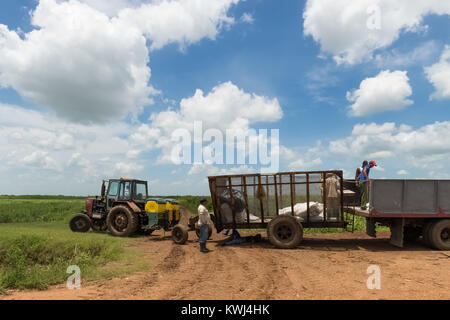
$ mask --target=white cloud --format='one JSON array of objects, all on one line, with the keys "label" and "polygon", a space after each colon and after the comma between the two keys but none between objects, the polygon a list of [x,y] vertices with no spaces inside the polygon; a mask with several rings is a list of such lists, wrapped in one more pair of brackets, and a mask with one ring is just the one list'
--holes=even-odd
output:
[{"label": "white cloud", "polygon": [[42,169],[46,169],[58,171],[62,171],[60,164],[51,157],[49,156],[47,152],[37,151],[36,151],[31,154],[24,157],[21,161],[24,164],[28,166],[35,167]]},{"label": "white cloud", "polygon": [[289,166],[290,169],[296,171],[304,171],[320,165],[323,163],[321,159],[321,158],[306,159],[302,159],[300,158],[290,163]]},{"label": "white cloud", "polygon": [[[134,126],[121,122],[107,125],[91,125],[75,124],[61,120],[50,114],[22,108],[15,106],[0,104],[0,151],[1,149],[0,160],[10,173],[19,172],[33,176],[38,175],[41,168],[67,174],[67,178],[74,174],[74,179],[85,182],[97,181],[100,177],[111,177],[115,164],[124,160],[127,154],[133,154],[133,149],[126,137],[134,130]],[[49,179],[53,176],[48,174]]]},{"label": "white cloud", "polygon": [[152,115],[150,125],[144,124],[139,127],[136,134],[130,137],[134,141],[146,141],[146,145],[151,145],[162,148],[163,152],[159,159],[160,163],[172,162],[171,154],[174,143],[171,139],[172,133],[177,129],[187,129],[192,135],[194,127],[194,122],[202,122],[203,131],[210,129],[219,129],[225,138],[227,130],[232,133],[248,134],[251,125],[260,122],[273,122],[281,119],[283,113],[277,98],[270,98],[252,93],[251,95],[230,82],[225,82],[214,87],[206,96],[201,89],[197,89],[193,96],[181,100],[179,111],[169,109]]},{"label": "white cloud", "polygon": [[407,175],[410,173],[406,170],[403,169],[398,171],[395,173],[398,175]]},{"label": "white cloud", "polygon": [[32,16],[32,24],[38,28],[26,34],[23,39],[14,31],[10,30],[4,25],[0,25],[0,85],[7,87],[12,87],[22,96],[36,104],[49,107],[62,118],[80,122],[103,122],[124,116],[130,112],[137,112],[140,107],[152,103],[148,96],[157,92],[147,84],[150,78],[150,68],[146,66],[149,61],[145,39],[137,28],[116,19],[111,20],[104,14],[76,1],[57,3],[53,0],[41,0]]},{"label": "white cloud", "polygon": [[233,24],[234,18],[226,14],[232,4],[236,4],[241,0],[210,0],[206,1],[192,0],[179,0],[175,1],[161,0],[153,3],[140,5],[138,8],[128,8],[120,11],[118,16],[120,20],[135,24],[151,41],[151,50],[159,49],[168,44],[173,43],[178,43],[182,48],[188,45],[199,41],[204,38],[215,39],[220,30]]},{"label": "white cloud", "polygon": [[114,165],[114,169],[113,171],[115,176],[122,177],[126,177],[133,178],[132,175],[136,174],[143,170],[144,166],[135,162],[119,162]]},{"label": "white cloud", "polygon": [[[115,16],[123,9],[132,7],[135,8],[144,3],[153,1],[151,0],[80,0],[80,2],[85,3],[99,11],[106,13],[109,17]],[[63,0],[59,0],[60,2]]]},{"label": "white cloud", "polygon": [[416,32],[428,29],[423,24],[423,18],[430,14],[446,15],[450,14],[450,2],[439,0],[399,0],[395,1],[387,0],[342,0],[338,1],[332,0],[308,0],[303,14],[304,22],[304,34],[312,36],[315,41],[320,43],[322,51],[331,54],[337,63],[343,63],[354,64],[371,59],[375,50],[387,47],[397,40],[402,32]]},{"label": "white cloud", "polygon": [[[177,43],[182,47],[199,41],[204,38],[215,39],[221,29],[234,23],[234,18],[227,15],[228,8],[240,0],[212,0],[208,1],[188,0],[169,1],[165,0],[149,3],[142,3],[138,1],[115,1],[109,4],[105,1],[86,0],[82,3],[76,0],[65,1],[41,0],[32,14],[31,24],[36,28],[27,33],[11,30],[5,25],[0,24],[0,86],[12,88],[26,99],[38,105],[51,108],[59,117],[72,121],[86,123],[106,122],[110,120],[123,118],[130,114],[135,118],[142,108],[153,103],[152,96],[160,93],[149,84],[151,74],[147,41],[151,43],[150,49],[158,49],[170,43]],[[110,17],[99,9],[109,13],[118,10],[117,16]]]},{"label": "white cloud", "polygon": [[347,93],[347,100],[355,103],[348,107],[350,108],[349,114],[352,116],[363,116],[386,111],[399,110],[404,108],[413,103],[413,101],[406,98],[412,95],[412,89],[409,83],[409,79],[406,71],[392,71],[386,70],[381,72],[376,76],[371,78],[367,78],[360,83],[360,88]]},{"label": "white cloud", "polygon": [[431,94],[430,99],[450,99],[450,45],[446,45],[439,62],[428,67],[424,68],[426,74],[429,81],[433,84],[435,88],[435,92]]},{"label": "white cloud", "polygon": [[383,52],[375,56],[374,61],[378,68],[397,68],[401,67],[404,68],[409,67],[415,65],[422,65],[427,64],[435,58],[438,54],[440,50],[440,46],[438,41],[434,40],[429,41],[425,42],[420,45],[412,50],[401,52],[397,49],[393,49],[389,52]]},{"label": "white cloud", "polygon": [[242,22],[252,24],[255,20],[252,14],[245,12],[241,17],[241,19],[240,19]]},{"label": "white cloud", "polygon": [[189,170],[187,174],[189,176],[193,176],[200,175],[203,177],[208,176],[219,175],[242,174],[247,174],[256,173],[257,171],[254,167],[246,165],[234,166],[222,166],[220,167],[216,165],[203,163],[201,164],[193,164]]},{"label": "white cloud", "polygon": [[413,131],[409,126],[402,125],[398,126],[393,123],[385,123],[380,125],[374,124],[360,124],[355,126],[351,135],[345,138],[332,141],[329,144],[329,152],[333,155],[360,158],[365,158],[390,159],[400,162],[407,162],[414,167],[432,167],[439,163],[450,156],[450,121],[444,121],[426,125]]}]

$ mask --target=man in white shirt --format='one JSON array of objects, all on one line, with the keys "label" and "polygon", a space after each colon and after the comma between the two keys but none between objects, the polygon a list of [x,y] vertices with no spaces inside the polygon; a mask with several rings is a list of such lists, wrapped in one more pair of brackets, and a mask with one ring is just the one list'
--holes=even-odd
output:
[{"label": "man in white shirt", "polygon": [[211,221],[209,212],[208,211],[206,207],[207,203],[207,199],[200,199],[200,204],[198,208],[198,217],[199,215],[198,225],[200,232],[199,242],[200,244],[200,250],[202,253],[206,253],[210,251],[210,250],[206,248],[206,242],[209,236],[209,229]]}]

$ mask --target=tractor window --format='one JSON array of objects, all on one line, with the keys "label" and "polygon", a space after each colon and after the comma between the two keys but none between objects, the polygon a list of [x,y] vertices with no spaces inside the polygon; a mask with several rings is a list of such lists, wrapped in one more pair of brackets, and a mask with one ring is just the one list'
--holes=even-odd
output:
[{"label": "tractor window", "polygon": [[120,186],[119,199],[123,200],[130,199],[131,197],[131,183],[128,181],[124,182],[122,182]]},{"label": "tractor window", "polygon": [[137,200],[145,200],[147,197],[147,187],[145,183],[136,183],[135,198]]},{"label": "tractor window", "polygon": [[116,196],[118,191],[118,181],[112,181],[114,182],[110,182],[109,187],[108,195],[112,196]]},{"label": "tractor window", "polygon": [[126,182],[122,182],[120,185],[119,199],[124,200],[130,199],[131,197],[131,182],[129,181],[124,181]]}]

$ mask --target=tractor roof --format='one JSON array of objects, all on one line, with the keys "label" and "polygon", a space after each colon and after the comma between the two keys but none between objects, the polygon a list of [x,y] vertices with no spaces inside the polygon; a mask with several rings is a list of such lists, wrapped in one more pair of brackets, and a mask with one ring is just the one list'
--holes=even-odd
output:
[{"label": "tractor roof", "polygon": [[147,181],[143,180],[136,179],[124,177],[120,177],[119,179],[109,179],[109,181],[131,181],[142,182],[147,183]]}]

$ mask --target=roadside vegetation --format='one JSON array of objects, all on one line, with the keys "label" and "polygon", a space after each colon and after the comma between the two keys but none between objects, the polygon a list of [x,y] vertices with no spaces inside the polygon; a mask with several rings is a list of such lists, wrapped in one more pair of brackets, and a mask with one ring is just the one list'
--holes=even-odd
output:
[{"label": "roadside vegetation", "polygon": [[[47,196],[0,196],[0,292],[4,292],[8,289],[44,289],[53,284],[64,283],[71,274],[65,273],[70,265],[76,265],[80,267],[82,280],[124,275],[134,271],[150,267],[137,258],[141,254],[131,244],[137,238],[117,238],[109,235],[90,232],[84,234],[74,233],[68,228],[68,222],[74,213],[80,212],[84,206],[84,198],[71,197]],[[108,262],[114,261],[114,267],[109,267]]]}]

